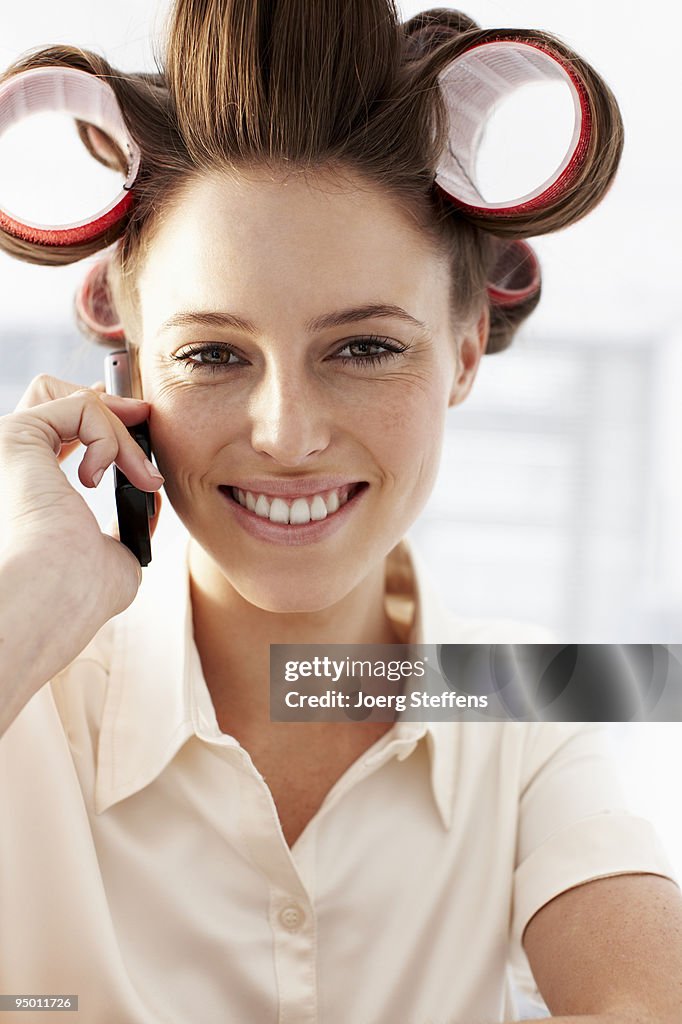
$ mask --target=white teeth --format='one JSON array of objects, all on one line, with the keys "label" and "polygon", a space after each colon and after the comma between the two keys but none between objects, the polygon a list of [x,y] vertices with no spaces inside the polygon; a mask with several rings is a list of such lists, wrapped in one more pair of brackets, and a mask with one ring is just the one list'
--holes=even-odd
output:
[{"label": "white teeth", "polygon": [[316,495],[313,500],[310,506],[310,519],[317,521],[325,519],[328,513],[327,511],[327,507],[324,500],[321,495]]},{"label": "white teeth", "polygon": [[284,499],[276,497],[271,500],[264,494],[256,496],[251,492],[232,487],[232,492],[234,497],[241,505],[262,518],[269,518],[272,522],[280,524],[303,525],[311,521],[321,521],[335,512],[349,500],[348,490],[339,497],[338,489],[331,491],[325,499],[321,494],[315,495],[312,499],[301,497],[293,500],[290,506]]},{"label": "white teeth", "polygon": [[254,507],[255,514],[264,518],[269,518],[270,504],[267,498],[263,495],[259,495]]},{"label": "white teeth", "polygon": [[289,523],[296,525],[300,525],[308,523],[311,517],[311,510],[307,500],[304,498],[297,498],[292,504],[289,511]]},{"label": "white teeth", "polygon": [[[282,498],[274,498],[270,507],[269,517],[272,522],[287,524],[289,521],[289,509],[287,504]],[[259,496],[259,502],[263,496]],[[256,507],[256,512],[258,507],[258,501]]]}]

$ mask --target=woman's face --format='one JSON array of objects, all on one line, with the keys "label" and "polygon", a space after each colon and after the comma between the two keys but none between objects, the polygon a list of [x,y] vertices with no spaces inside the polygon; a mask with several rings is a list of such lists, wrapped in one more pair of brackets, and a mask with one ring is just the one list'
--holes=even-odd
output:
[{"label": "woman's face", "polygon": [[478,363],[485,325],[471,325],[454,336],[448,303],[449,268],[409,217],[377,190],[317,176],[274,179],[260,172],[234,179],[217,174],[199,179],[176,205],[164,212],[139,275],[141,328],[140,369],[144,397],[153,404],[150,425],[156,459],[166,479],[165,491],[184,525],[235,589],[252,604],[271,611],[313,611],[328,607],[352,591],[401,539],[427,502],[437,473],[447,408],[467,394]]}]

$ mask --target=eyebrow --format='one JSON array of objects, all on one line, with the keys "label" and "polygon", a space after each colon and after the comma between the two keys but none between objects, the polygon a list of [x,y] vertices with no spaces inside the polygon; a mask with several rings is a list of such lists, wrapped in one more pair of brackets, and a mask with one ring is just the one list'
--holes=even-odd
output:
[{"label": "eyebrow", "polygon": [[[310,319],[305,325],[307,331],[311,333],[364,320],[378,318],[389,318],[398,319],[428,333],[428,326],[397,305],[385,303],[368,303],[363,305],[332,312]],[[256,326],[251,322],[235,314],[221,311],[183,311],[175,314],[166,320],[159,329],[159,334],[174,327],[190,326],[195,324],[218,327],[231,327],[254,336],[258,334]]]}]

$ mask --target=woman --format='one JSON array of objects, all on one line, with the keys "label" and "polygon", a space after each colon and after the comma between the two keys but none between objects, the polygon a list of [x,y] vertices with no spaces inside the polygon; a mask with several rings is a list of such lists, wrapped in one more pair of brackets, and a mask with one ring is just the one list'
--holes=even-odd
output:
[{"label": "woman", "polygon": [[[95,56],[53,47],[9,70],[72,66],[109,81],[143,157],[119,243],[105,266],[109,299],[86,310],[91,323],[122,322],[140,399],[120,399],[44,376],[33,381],[16,412],[0,420],[3,492],[2,635],[5,733],[1,742],[0,979],[6,992],[77,994],[86,1021],[393,1021],[509,1020],[514,1011],[506,967],[530,968],[549,1007],[563,1021],[678,1020],[682,899],[649,825],[627,812],[595,729],[580,726],[439,722],[270,722],[268,700],[270,643],[520,642],[542,638],[529,627],[456,621],[434,596],[404,537],[435,481],[446,410],[467,397],[483,354],[504,347],[540,295],[532,257],[526,248],[500,242],[564,225],[592,208],[608,186],[621,152],[618,130],[592,146],[592,163],[552,208],[519,210],[493,225],[484,207],[463,214],[431,187],[447,124],[436,77],[466,43],[489,40],[458,12],[434,11],[401,26],[388,0],[309,4],[177,0],[160,76],[119,76]],[[78,477],[92,487],[114,460],[139,489],[157,493],[161,484],[190,535],[186,551],[164,552],[144,580],[132,554],[100,529],[57,465],[80,442],[87,448]],[[63,248],[8,233],[2,244],[22,258],[54,263],[81,257],[114,240],[110,233]],[[96,158],[126,170],[125,157],[112,139],[83,121],[80,136]],[[148,418],[160,478],[125,428]],[[620,122],[606,85],[583,66],[612,129]]]}]

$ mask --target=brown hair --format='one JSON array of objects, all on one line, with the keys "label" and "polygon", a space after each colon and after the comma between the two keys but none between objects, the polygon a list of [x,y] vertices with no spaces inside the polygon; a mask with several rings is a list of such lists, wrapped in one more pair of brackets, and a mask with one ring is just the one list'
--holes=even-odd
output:
[{"label": "brown hair", "polygon": [[[509,240],[560,229],[582,217],[602,198],[616,171],[622,147],[622,124],[615,99],[600,77],[560,41],[546,33],[515,30],[483,30],[459,11],[433,8],[401,24],[393,0],[176,0],[169,20],[165,50],[155,75],[116,72],[103,58],[86,51],[58,46],[30,53],[10,67],[3,78],[25,69],[58,65],[78,68],[105,79],[115,92],[130,132],[143,153],[132,210],[111,260],[109,281],[131,344],[135,345],[135,273],[162,209],[179,198],[192,178],[209,169],[263,166],[286,171],[328,170],[342,175],[349,170],[398,201],[450,261],[453,320],[460,321],[479,312],[489,300],[486,285],[509,260]],[[471,43],[518,37],[532,40],[561,54],[586,80],[595,127],[584,173],[571,185],[561,205],[549,213],[532,211],[491,224],[458,209],[434,185],[435,168],[448,136],[447,110],[438,85],[438,73]],[[519,323],[537,306],[540,289],[519,303],[492,304],[488,353],[507,348]],[[88,255],[116,239],[106,238],[67,250],[45,249],[4,235],[0,244],[18,258],[45,264],[68,262]],[[96,159],[126,171],[120,154],[96,128],[79,123],[80,137]]]}]

